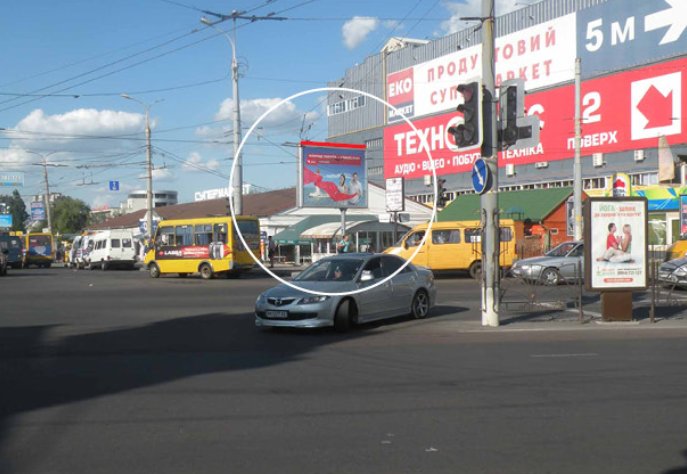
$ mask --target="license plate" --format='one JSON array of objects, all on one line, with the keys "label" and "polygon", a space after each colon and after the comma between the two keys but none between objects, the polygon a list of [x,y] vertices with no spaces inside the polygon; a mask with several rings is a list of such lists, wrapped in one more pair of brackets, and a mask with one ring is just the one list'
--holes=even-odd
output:
[{"label": "license plate", "polygon": [[288,311],[283,311],[267,310],[266,313],[266,317],[269,318],[282,319],[286,319],[288,316]]}]

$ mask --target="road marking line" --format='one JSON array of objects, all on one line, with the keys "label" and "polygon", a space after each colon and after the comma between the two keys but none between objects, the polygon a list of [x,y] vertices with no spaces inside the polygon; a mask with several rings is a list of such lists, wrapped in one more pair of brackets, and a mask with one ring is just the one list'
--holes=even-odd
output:
[{"label": "road marking line", "polygon": [[571,353],[567,354],[533,354],[529,357],[536,358],[557,358],[580,357],[595,357],[599,355],[598,353]]}]

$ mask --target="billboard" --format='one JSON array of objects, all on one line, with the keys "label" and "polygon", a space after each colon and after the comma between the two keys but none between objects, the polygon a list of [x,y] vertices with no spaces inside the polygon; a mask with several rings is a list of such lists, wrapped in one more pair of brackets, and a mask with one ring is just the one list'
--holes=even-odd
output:
[{"label": "billboard", "polygon": [[679,197],[679,207],[680,229],[680,237],[687,236],[687,195],[681,194]]},{"label": "billboard", "polygon": [[629,2],[625,0],[610,0],[594,7],[581,10],[577,13],[577,52],[581,59],[583,78],[590,77],[654,62],[658,60],[681,55],[687,52],[687,45],[684,34],[687,24],[687,3],[682,0],[646,0]]},{"label": "billboard", "polygon": [[585,283],[589,290],[618,290],[641,289],[647,287],[648,249],[647,233],[648,217],[648,208],[646,198],[590,198],[586,207],[585,226]]},{"label": "billboard", "polygon": [[[494,57],[496,70],[496,84],[515,78],[524,78],[526,90],[548,87],[574,80],[575,42],[575,14],[569,14],[495,39]],[[462,99],[455,89],[457,85],[472,78],[482,76],[482,62],[481,45],[477,44],[414,66],[387,75],[387,101],[410,119],[455,109]],[[388,110],[389,123],[400,121],[402,117],[392,110]]]},{"label": "billboard", "polygon": [[301,189],[302,203],[303,207],[348,208],[368,208],[367,187],[368,187],[365,156],[366,145],[314,142],[303,141],[301,145],[301,157],[300,161],[301,171]]},{"label": "billboard", "polygon": [[[665,136],[669,144],[687,143],[687,100],[684,100],[687,87],[687,57],[582,82],[581,90],[582,140],[582,156],[588,156],[594,153],[611,153],[656,147],[658,137]],[[384,130],[384,174],[386,178],[400,176],[415,178],[430,174],[430,165],[420,137],[425,137],[433,157],[438,175],[468,171],[479,152],[479,148],[457,154],[452,137],[446,132],[448,127],[460,120],[460,115],[455,111],[413,121],[419,133],[414,132],[406,123],[387,126]],[[521,165],[572,158],[574,154],[574,85],[567,85],[544,91],[526,94],[525,106],[529,114],[536,114],[541,120],[540,143],[534,147],[504,151],[499,154],[499,167],[508,164]]]},{"label": "billboard", "polygon": [[6,172],[2,171],[4,172],[0,172],[0,187],[23,187],[24,181],[24,172]]},{"label": "billboard", "polygon": [[38,221],[45,220],[46,216],[44,204],[42,201],[34,201],[30,203],[31,221]]},{"label": "billboard", "polygon": [[404,179],[402,178],[389,178],[385,180],[386,186],[385,194],[386,206],[386,210],[390,212],[401,212],[405,210]]},{"label": "billboard", "polygon": [[9,228],[11,228],[13,223],[13,218],[12,214],[0,214],[0,229]]}]

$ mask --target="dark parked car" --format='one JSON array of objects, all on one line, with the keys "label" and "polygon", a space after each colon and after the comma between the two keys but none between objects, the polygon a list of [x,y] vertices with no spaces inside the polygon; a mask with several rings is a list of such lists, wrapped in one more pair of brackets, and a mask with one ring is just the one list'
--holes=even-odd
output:
[{"label": "dark parked car", "polygon": [[667,261],[661,264],[658,271],[658,278],[659,282],[666,285],[687,288],[687,256]]}]

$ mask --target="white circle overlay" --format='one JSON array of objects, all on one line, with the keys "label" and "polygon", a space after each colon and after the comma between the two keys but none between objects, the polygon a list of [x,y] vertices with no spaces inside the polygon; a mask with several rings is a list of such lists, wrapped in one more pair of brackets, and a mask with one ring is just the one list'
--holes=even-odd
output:
[{"label": "white circle overlay", "polygon": [[[405,114],[391,104],[386,101],[366,92],[355,89],[336,87],[323,87],[301,91],[286,98],[275,104],[262,114],[251,126],[243,138],[233,158],[229,179],[230,187],[234,180],[234,175],[239,156],[247,140],[253,132],[267,116],[281,106],[293,100],[306,95],[327,92],[345,92],[362,95],[382,103],[390,108],[410,126],[420,139],[420,143],[425,149],[430,162],[430,168],[433,178],[434,203],[438,201],[438,194],[437,177],[433,158],[427,141]],[[250,249],[237,225],[233,227],[243,245],[256,263],[266,272],[278,281],[298,291],[321,296],[346,296],[358,294],[384,284],[401,272],[411,263],[425,243],[436,217],[436,206],[433,206],[430,220],[424,235],[419,244],[408,260],[392,274],[372,285],[345,292],[323,292],[301,287],[278,276],[260,261]],[[233,201],[230,197],[229,201],[232,220],[237,221]],[[301,187],[301,182],[296,184]],[[299,162],[298,166],[303,165]]]}]

